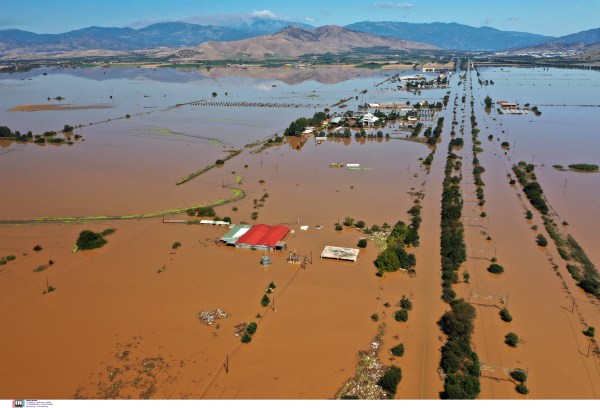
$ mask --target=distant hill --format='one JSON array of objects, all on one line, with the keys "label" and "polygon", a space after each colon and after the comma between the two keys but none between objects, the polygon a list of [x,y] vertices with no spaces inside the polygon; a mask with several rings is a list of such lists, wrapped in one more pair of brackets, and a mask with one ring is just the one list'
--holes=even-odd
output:
[{"label": "distant hill", "polygon": [[412,41],[427,43],[444,49],[467,50],[498,51],[510,48],[519,48],[554,41],[555,37],[521,32],[503,31],[486,26],[477,28],[456,23],[425,23],[421,24],[402,22],[373,22],[365,21],[344,26],[350,29],[378,35],[392,36]]},{"label": "distant hill", "polygon": [[37,52],[75,51],[95,50],[99,49],[119,51],[146,49],[157,47],[165,47],[178,48],[194,46],[210,40],[225,41],[234,41],[259,36],[259,32],[244,31],[214,26],[204,26],[180,22],[166,22],[151,25],[137,30],[130,28],[91,27],[60,34],[40,34],[14,29],[0,30],[0,52],[13,54]]},{"label": "distant hill", "polygon": [[589,50],[594,50],[600,48],[600,42],[590,44],[580,43],[563,43],[551,42],[533,46],[521,48],[509,49],[509,51],[516,52],[532,52],[555,51],[578,50],[584,51]]},{"label": "distant hill", "polygon": [[308,54],[315,54],[338,53],[358,48],[386,47],[392,50],[410,50],[415,49],[434,50],[439,48],[427,44],[408,41],[392,37],[383,37],[356,31],[337,26],[324,26],[311,30],[292,25],[285,28],[274,34],[233,42],[207,42],[198,46],[181,50],[172,56],[176,59],[200,60],[211,59],[225,59],[230,57],[243,55],[255,59],[262,59],[268,56],[295,57]]},{"label": "distant hill", "polygon": [[272,34],[289,25],[296,25],[305,28],[314,28],[313,26],[303,23],[295,22],[284,20],[271,19],[242,14],[228,15],[218,14],[216,15],[199,15],[177,20],[165,20],[155,19],[135,22],[125,25],[125,27],[140,29],[158,23],[179,21],[185,23],[208,26],[217,26],[247,32],[259,33],[257,35],[261,35]]},{"label": "distant hill", "polygon": [[590,44],[600,42],[600,28],[596,28],[560,37],[552,41],[558,43],[579,43]]}]

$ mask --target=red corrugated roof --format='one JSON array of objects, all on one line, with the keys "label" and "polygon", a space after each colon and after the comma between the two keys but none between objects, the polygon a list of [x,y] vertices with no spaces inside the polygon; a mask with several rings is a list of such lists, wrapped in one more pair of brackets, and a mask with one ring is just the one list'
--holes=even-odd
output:
[{"label": "red corrugated roof", "polygon": [[271,247],[275,247],[277,243],[283,239],[289,231],[289,227],[281,226],[282,225],[271,227],[257,243],[256,245],[265,245]]},{"label": "red corrugated roof", "polygon": [[236,243],[236,245],[240,244],[257,245],[257,243],[265,234],[270,228],[270,226],[262,224],[257,224],[250,228],[249,231],[244,234]]}]

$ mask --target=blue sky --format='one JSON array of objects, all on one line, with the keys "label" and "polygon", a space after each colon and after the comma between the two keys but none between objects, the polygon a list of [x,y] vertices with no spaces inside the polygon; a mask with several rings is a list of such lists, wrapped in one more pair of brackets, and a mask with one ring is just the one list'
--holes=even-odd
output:
[{"label": "blue sky", "polygon": [[401,2],[386,2],[362,0],[306,0],[293,2],[277,0],[228,0],[224,1],[168,0],[20,0],[16,1],[0,0],[0,29],[17,28],[38,33],[59,33],[90,26],[121,27],[132,22],[153,19],[181,19],[197,15],[232,14],[256,14],[304,22],[317,26],[330,24],[343,25],[361,21],[403,21],[415,23],[454,22],[479,27],[485,25],[502,30],[521,31],[558,36],[600,27],[600,6],[598,0],[526,0],[496,1],[469,0],[457,1],[427,0],[408,0]]}]

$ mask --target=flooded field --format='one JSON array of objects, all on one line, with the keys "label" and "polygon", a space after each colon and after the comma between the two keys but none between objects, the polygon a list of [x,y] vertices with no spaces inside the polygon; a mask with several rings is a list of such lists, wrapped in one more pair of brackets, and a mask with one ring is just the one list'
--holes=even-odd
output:
[{"label": "flooded field", "polygon": [[[453,111],[465,128],[464,147],[454,152],[463,159],[463,218],[468,255],[459,272],[470,272],[471,282],[453,285],[457,295],[471,300],[471,292],[510,296],[511,324],[498,318],[499,306],[483,297],[472,302],[477,311],[472,347],[484,365],[530,369],[529,396],[518,395],[513,381],[499,371],[482,373],[480,399],[596,398],[600,393],[598,356],[585,357],[587,346],[582,323],[600,328],[600,310],[569,275],[553,244],[538,248],[531,225],[544,226],[538,213],[527,221],[523,208],[531,208],[520,188],[508,184],[512,164],[535,157],[536,173],[558,221],[569,220],[565,230],[576,236],[594,264],[600,261],[596,246],[600,224],[594,213],[600,173],[558,172],[552,164],[596,163],[598,107],[545,105],[593,105],[599,73],[584,71],[480,68],[481,80],[494,80],[494,86],[480,86],[473,72],[473,92],[454,76],[449,89],[423,90],[421,94],[399,91],[386,79],[415,71],[379,71],[337,68],[315,70],[153,69],[38,69],[27,73],[0,76],[0,90],[14,97],[0,99],[0,124],[15,130],[39,132],[80,124],[73,144],[0,141],[0,170],[4,175],[0,220],[0,256],[15,255],[16,259],[0,267],[1,307],[0,398],[20,398],[329,399],[355,374],[358,351],[369,350],[383,326],[379,358],[384,366],[398,365],[404,374],[395,399],[437,399],[445,395],[439,350],[447,340],[439,321],[449,307],[440,297],[440,203]],[[421,164],[433,149],[423,143],[395,139],[409,135],[396,122],[381,130],[391,138],[332,138],[318,143],[314,138],[289,137],[262,150],[260,144],[301,116],[312,117],[316,111],[345,112],[368,102],[440,101],[450,91],[450,103],[424,124],[432,127],[440,116],[446,121],[431,167]],[[355,248],[363,233],[353,227],[334,228],[348,216],[369,226],[409,222],[408,210],[417,202],[422,206],[419,245],[408,250],[417,257],[416,273],[390,272],[379,278],[374,262],[380,251],[373,240],[360,250],[357,263],[319,259],[325,245]],[[284,252],[270,252],[271,266],[261,266],[262,251],[238,249],[214,242],[230,230],[226,227],[162,223],[162,217],[137,217],[235,199],[235,189],[242,190],[243,198],[214,207],[218,217],[231,217],[232,222],[289,226]],[[483,151],[480,155],[487,203],[477,206],[472,175],[469,107],[459,99],[472,93]],[[481,106],[488,92],[493,99],[537,105],[542,115],[500,115]],[[100,230],[117,228],[103,248],[73,253],[73,246],[81,229]],[[16,106],[41,104],[112,105],[113,109],[10,112]],[[234,336],[236,324],[256,321],[259,328],[248,345]],[[404,294],[414,305],[407,322],[398,322],[391,316]],[[230,315],[208,326],[200,323],[197,312],[221,309]],[[240,154],[181,185],[175,183],[239,149]],[[285,262],[290,250],[310,260],[306,268]],[[504,344],[504,336],[513,330],[524,340],[515,350]],[[259,303],[270,281],[276,285],[269,308]],[[507,271],[501,276],[486,271],[493,256]],[[402,342],[406,355],[395,358],[389,350]],[[364,170],[329,167],[334,163],[354,163]],[[46,222],[42,217],[89,218]],[[182,211],[165,219],[191,219]],[[485,223],[476,217],[482,210],[488,214]],[[577,298],[577,310],[571,313],[572,297]],[[42,295],[49,284],[57,290]],[[499,144],[508,140],[509,151]],[[369,317],[378,312],[378,323]]]}]

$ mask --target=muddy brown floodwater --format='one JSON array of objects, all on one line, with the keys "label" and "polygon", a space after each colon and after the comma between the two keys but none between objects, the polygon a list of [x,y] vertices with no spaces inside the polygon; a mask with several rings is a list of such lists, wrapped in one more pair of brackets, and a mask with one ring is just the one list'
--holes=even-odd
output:
[{"label": "muddy brown floodwater", "polygon": [[[431,152],[421,143],[390,139],[331,139],[318,144],[311,138],[297,151],[298,139],[291,138],[253,155],[252,148],[178,187],[175,182],[256,140],[280,131],[299,116],[312,116],[313,112],[369,89],[346,108],[367,101],[441,99],[447,90],[424,92],[422,97],[374,86],[385,76],[348,78],[346,73],[330,71],[319,76],[328,86],[278,71],[261,78],[212,77],[172,70],[121,71],[75,70],[71,78],[63,71],[23,74],[23,81],[6,85],[16,96],[12,105],[30,104],[59,94],[63,80],[86,92],[67,96],[69,102],[90,104],[114,94],[119,117],[131,112],[133,118],[108,121],[107,110],[40,112],[2,112],[2,118],[14,131],[29,114],[33,131],[49,130],[55,124],[98,123],[83,128],[83,138],[72,145],[43,146],[4,141],[0,148],[4,193],[0,199],[2,220],[30,220],[43,217],[116,216],[146,214],[212,203],[232,197],[232,186],[246,192],[243,200],[215,207],[218,217],[230,216],[233,222],[289,226],[286,252],[269,252],[271,267],[259,264],[263,252],[232,248],[213,242],[229,231],[226,227],[162,223],[162,218],[109,221],[0,224],[0,256],[15,255],[16,259],[0,266],[0,344],[0,398],[43,399],[97,398],[214,399],[328,399],[354,374],[358,350],[368,350],[381,322],[388,325],[379,357],[384,365],[398,364],[403,372],[396,399],[439,399],[444,388],[438,372],[443,335],[438,322],[448,307],[440,298],[440,206],[446,145],[450,139],[452,104],[440,114],[446,118],[441,143],[430,170],[418,162]],[[533,127],[542,116],[522,115],[501,124],[475,103],[484,153],[480,153],[486,201],[484,209],[472,202],[471,143],[467,136],[462,150],[464,217],[484,211],[490,216],[486,225],[465,218],[465,241],[472,249],[460,272],[469,271],[472,283],[453,285],[459,297],[470,298],[471,292],[509,296],[512,323],[499,319],[500,304],[482,296],[473,302],[477,309],[473,347],[483,363],[499,367],[530,368],[529,396],[520,396],[501,369],[481,376],[481,399],[595,398],[600,395],[600,373],[597,356],[586,357],[588,343],[579,320],[600,328],[600,310],[570,278],[552,243],[541,252],[523,212],[531,207],[520,190],[507,184],[511,166],[534,148],[530,145],[505,152],[496,139],[507,126],[518,145],[523,137],[516,129]],[[368,225],[406,221],[416,192],[423,192],[419,246],[409,250],[417,256],[416,275],[389,273],[379,278],[373,262],[380,251],[371,240],[353,263],[318,258],[325,245],[355,248],[361,233],[351,226],[335,232],[334,225],[349,216]],[[592,259],[596,262],[594,206],[561,199],[548,167],[537,173],[549,201]],[[117,228],[103,248],[72,253],[77,236],[84,229],[99,230]],[[250,101],[301,104],[312,107],[295,108],[174,105],[205,99],[215,90],[219,103]],[[575,185],[595,199],[597,191],[591,191],[598,174],[570,174]],[[259,327],[248,345],[233,336],[237,324],[256,321]],[[396,322],[392,317],[403,294],[414,302],[407,323]],[[220,308],[231,316],[208,326],[200,323],[197,313]],[[312,259],[305,269],[285,261],[289,250]],[[268,283],[275,282],[273,309],[259,305]],[[500,277],[486,272],[493,253],[506,271]],[[504,335],[513,330],[523,341],[515,350],[504,344]],[[563,143],[552,137],[559,147],[542,149],[545,162],[556,159]],[[394,359],[388,349],[402,342],[406,348],[405,356]],[[363,171],[329,167],[331,163],[359,163]],[[473,81],[476,101],[482,102],[487,92]],[[25,90],[44,84],[44,92],[33,97]],[[139,107],[129,85],[142,88]],[[463,95],[462,87],[452,87],[450,100]],[[534,211],[533,224],[543,225],[539,214]],[[369,318],[375,312],[382,317],[377,324]],[[190,219],[184,213],[166,219]],[[560,265],[558,276],[549,259]],[[572,297],[577,301],[576,311],[571,313]],[[42,295],[48,284],[57,289]],[[458,121],[470,115],[467,106]]]}]

